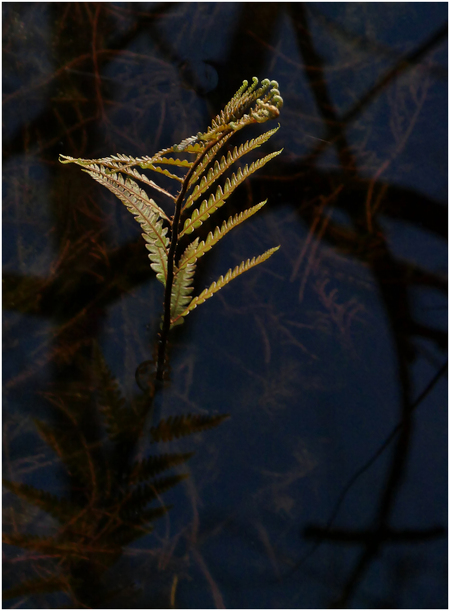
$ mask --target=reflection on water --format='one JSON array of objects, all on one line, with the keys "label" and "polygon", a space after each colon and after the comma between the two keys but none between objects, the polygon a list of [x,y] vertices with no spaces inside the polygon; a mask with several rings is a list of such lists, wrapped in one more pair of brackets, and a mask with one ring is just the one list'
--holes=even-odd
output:
[{"label": "reflection on water", "polygon": [[[446,604],[446,419],[445,412],[446,290],[446,120],[446,12],[440,4],[335,5],[189,3],[164,5],[30,4],[4,4],[4,360],[4,478],[4,528],[4,569],[5,607],[60,608],[67,605],[118,608],[162,607],[299,608],[343,607],[440,608]],[[138,228],[123,206],[76,170],[58,165],[58,153],[96,159],[116,151],[145,156],[203,130],[248,74],[279,80],[286,107],[271,151],[284,147],[283,153],[237,193],[224,218],[268,198],[262,216],[223,239],[223,248],[199,266],[196,293],[230,267],[274,244],[282,244],[277,256],[226,288],[172,333],[170,383],[155,390],[141,364],[150,359],[161,316],[162,287],[154,283]]]}]

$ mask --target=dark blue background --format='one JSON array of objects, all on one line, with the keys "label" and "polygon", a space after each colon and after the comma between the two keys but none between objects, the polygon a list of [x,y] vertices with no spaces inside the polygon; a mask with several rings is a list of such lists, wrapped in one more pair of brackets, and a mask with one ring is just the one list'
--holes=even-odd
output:
[{"label": "dark blue background", "polygon": [[[232,199],[224,217],[268,197],[267,207],[221,242],[200,265],[197,293],[237,263],[280,243],[281,248],[270,260],[238,279],[192,313],[173,337],[171,385],[157,398],[163,415],[228,412],[232,417],[216,429],[161,447],[161,451],[197,451],[188,467],[191,477],[166,495],[175,508],[156,525],[155,533],[132,544],[109,574],[110,582],[130,580],[142,591],[132,606],[167,606],[174,576],[178,579],[176,606],[191,608],[321,608],[337,603],[356,608],[447,608],[446,536],[416,543],[383,543],[352,589],[349,584],[367,545],[324,543],[303,562],[314,545],[303,536],[307,525],[325,526],[347,481],[371,458],[402,418],[401,366],[405,367],[410,405],[442,368],[446,357],[447,44],[443,34],[418,59],[411,55],[447,23],[445,3],[184,3],[3,4],[4,183],[3,198],[4,328],[4,467],[7,477],[65,495],[64,470],[34,430],[33,417],[48,417],[49,398],[84,396],[84,381],[70,372],[79,338],[97,339],[126,397],[138,392],[133,374],[139,363],[150,358],[163,298],[161,287],[147,271],[145,251],[138,227],[121,203],[75,168],[58,165],[57,154],[99,158],[116,152],[148,156],[205,128],[246,77],[277,79],[284,101],[279,130],[263,150],[285,150]],[[447,527],[447,397],[445,373],[415,410],[401,478],[386,526],[400,531]],[[376,530],[381,496],[394,462],[395,440],[350,489],[332,526],[342,532]],[[403,58],[399,70],[345,126],[343,152],[353,154],[355,168],[344,166],[330,130]],[[52,523],[36,511],[27,513],[8,493],[4,500],[6,528],[30,528],[42,535],[51,531]],[[131,243],[136,245],[124,277],[108,265],[104,275],[94,275],[92,261]],[[19,582],[33,564],[26,552],[14,550],[5,561],[6,585]],[[11,604],[23,608],[66,605],[64,596],[14,599]],[[389,306],[381,287],[406,288],[405,312],[397,300]],[[118,285],[117,298],[91,304],[91,290]],[[382,251],[396,264],[377,276],[374,271]],[[373,227],[367,227],[366,200],[373,188]],[[57,355],[66,326],[73,330],[66,343],[73,351]],[[320,143],[326,144],[315,160],[308,156]],[[400,333],[410,355],[399,349],[396,333]],[[67,359],[62,379],[54,362]],[[309,36],[314,54],[306,58],[304,46]],[[83,311],[90,331],[76,322]]]}]

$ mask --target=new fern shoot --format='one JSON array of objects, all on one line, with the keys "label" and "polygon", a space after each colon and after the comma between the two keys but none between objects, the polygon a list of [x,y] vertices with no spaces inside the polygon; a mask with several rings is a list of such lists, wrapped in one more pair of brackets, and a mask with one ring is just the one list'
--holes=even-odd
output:
[{"label": "new fern shoot", "polygon": [[[247,260],[226,273],[195,297],[191,296],[197,260],[205,254],[226,234],[262,208],[267,200],[237,214],[212,229],[204,241],[195,235],[197,229],[222,206],[237,187],[248,177],[282,151],[273,152],[239,169],[219,185],[217,180],[238,160],[267,141],[280,127],[275,128],[230,150],[218,160],[218,154],[234,133],[251,124],[261,123],[278,118],[283,102],[276,81],[263,80],[258,87],[258,78],[254,77],[251,86],[246,80],[208,129],[152,156],[135,158],[120,154],[100,159],[83,159],[60,155],[60,162],[79,164],[90,176],[113,192],[127,207],[141,226],[149,255],[151,268],[156,272],[156,277],[165,286],[163,319],[159,340],[156,378],[162,381],[168,335],[171,328],[181,323],[190,312],[211,297],[230,281],[269,258],[280,246],[272,248],[260,255]],[[180,185],[178,192],[174,194],[160,186],[136,168],[162,174]],[[143,190],[139,184],[152,188],[162,197],[171,200],[174,208],[172,216]],[[187,245],[181,253],[178,248],[181,237]]]}]

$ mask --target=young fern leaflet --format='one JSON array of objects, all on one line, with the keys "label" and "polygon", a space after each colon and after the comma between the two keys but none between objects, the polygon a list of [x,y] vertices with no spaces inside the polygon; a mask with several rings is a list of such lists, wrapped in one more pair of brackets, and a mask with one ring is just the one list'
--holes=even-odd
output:
[{"label": "young fern leaflet", "polygon": [[[217,184],[218,179],[239,159],[264,143],[277,131],[278,127],[234,148],[218,160],[218,154],[234,133],[251,124],[262,123],[278,117],[283,103],[276,81],[263,80],[258,87],[258,78],[254,77],[251,86],[246,80],[205,133],[201,132],[153,155],[137,158],[119,154],[101,159],[83,159],[60,155],[60,163],[76,163],[94,179],[114,193],[132,213],[142,228],[152,268],[156,273],[157,278],[165,287],[164,310],[159,342],[156,378],[162,381],[168,335],[171,328],[181,323],[188,314],[234,278],[269,258],[279,247],[272,248],[260,255],[247,260],[220,278],[196,297],[191,296],[197,260],[212,248],[221,238],[264,206],[267,200],[237,214],[213,229],[204,241],[195,235],[196,230],[220,208],[240,184],[282,151],[273,152],[239,169],[221,184]],[[181,185],[175,196],[140,172],[137,168],[162,174]],[[139,185],[137,181],[156,190],[160,194],[174,201],[174,213],[171,218]],[[192,239],[182,254],[178,252],[179,239],[191,235]]]}]

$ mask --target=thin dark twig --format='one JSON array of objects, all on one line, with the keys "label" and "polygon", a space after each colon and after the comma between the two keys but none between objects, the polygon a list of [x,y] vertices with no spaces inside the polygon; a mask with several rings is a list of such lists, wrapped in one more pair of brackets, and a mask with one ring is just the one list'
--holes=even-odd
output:
[{"label": "thin dark twig", "polygon": [[[363,474],[371,467],[393,440],[403,425],[403,419],[395,426],[385,440],[371,458],[367,460],[365,464],[353,475],[343,490],[336,504],[333,512],[327,524],[327,529],[329,529],[335,519],[348,492],[361,475]],[[416,400],[410,407],[410,412],[413,412],[432,389],[447,369],[448,365],[448,361],[446,361],[436,374],[433,377],[424,390],[420,394]]]},{"label": "thin dark twig", "polygon": [[[328,520],[324,529],[324,535],[330,530],[349,491],[360,477],[373,465],[394,439],[403,425],[403,419],[395,426],[385,440],[377,450],[354,474],[343,489]],[[441,367],[410,407],[410,412],[413,412],[430,392],[446,371],[448,367],[448,360]],[[324,539],[314,544],[312,548],[296,565],[293,570],[297,570],[303,565],[305,561],[311,557],[322,544],[324,540]]]},{"label": "thin dark twig", "polygon": [[[334,137],[334,126],[339,123],[339,117],[329,91],[324,68],[324,61],[316,49],[314,43],[308,23],[305,7],[304,3],[289,3],[289,9],[293,17],[293,22],[300,52],[304,60],[304,70],[312,92],[315,98],[318,109],[324,120],[326,132],[324,140],[328,140]],[[351,173],[356,172],[356,161],[349,145],[343,128],[336,138],[336,146],[340,163],[344,172]]]},{"label": "thin dark twig", "polygon": [[417,64],[438,44],[442,42],[448,35],[448,22],[434,33],[415,50],[407,54],[402,58],[377,81],[372,88],[371,88],[340,118],[339,122],[330,129],[332,133],[328,133],[326,141],[320,142],[312,152],[308,156],[308,162],[310,163],[314,160],[329,146],[335,144],[341,136],[344,130],[377,96],[392,80],[414,67]]}]

